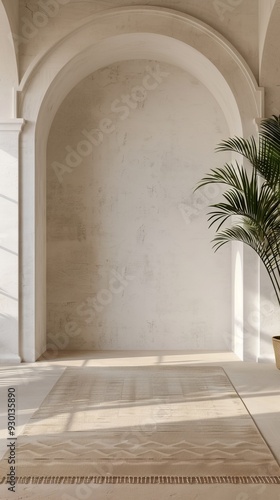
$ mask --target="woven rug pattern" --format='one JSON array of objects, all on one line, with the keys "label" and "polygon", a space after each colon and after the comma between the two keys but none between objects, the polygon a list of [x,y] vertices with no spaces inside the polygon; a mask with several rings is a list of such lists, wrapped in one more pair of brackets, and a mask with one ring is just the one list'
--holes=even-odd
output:
[{"label": "woven rug pattern", "polygon": [[[198,483],[251,482],[280,483],[280,468],[245,407],[222,368],[218,367],[147,367],[105,367],[75,367],[67,368],[27,425],[17,442],[17,481],[25,483],[56,482],[143,483]],[[7,458],[1,461],[2,483],[7,472]]]}]

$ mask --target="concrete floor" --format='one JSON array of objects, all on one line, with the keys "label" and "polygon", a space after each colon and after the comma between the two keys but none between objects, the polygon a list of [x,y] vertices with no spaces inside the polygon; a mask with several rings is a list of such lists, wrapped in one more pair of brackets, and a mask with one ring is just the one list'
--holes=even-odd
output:
[{"label": "concrete floor", "polygon": [[[12,366],[1,366],[0,371],[0,455],[5,454],[7,443],[7,387],[16,387],[17,401],[17,435],[19,435],[25,425],[44,399],[67,366],[123,366],[168,365],[172,364],[192,366],[205,365],[223,367],[256,423],[279,463],[280,457],[280,373],[273,364],[258,364],[241,362],[233,353],[189,352],[83,352],[64,352],[55,358],[49,357],[35,363]],[[159,499],[216,500],[256,500],[261,499],[280,500],[280,485],[200,485],[196,486],[168,485],[45,485],[36,486],[17,485],[15,494],[8,492],[6,484],[0,487],[0,499],[12,498],[23,499],[82,500],[89,499],[102,500],[137,499],[154,500]]]}]

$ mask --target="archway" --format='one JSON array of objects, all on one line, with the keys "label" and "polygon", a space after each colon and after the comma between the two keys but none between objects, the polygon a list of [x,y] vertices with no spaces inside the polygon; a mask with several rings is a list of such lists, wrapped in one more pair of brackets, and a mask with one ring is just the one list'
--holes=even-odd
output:
[{"label": "archway", "polygon": [[[23,176],[22,193],[23,199],[30,201],[23,206],[22,230],[25,235],[22,252],[26,289],[23,297],[22,336],[22,358],[27,361],[33,361],[45,350],[45,282],[46,241],[45,236],[45,179],[46,147],[49,130],[54,116],[63,99],[78,81],[98,68],[116,61],[138,58],[143,59],[148,58],[171,63],[186,69],[204,83],[217,100],[223,110],[228,123],[231,135],[250,134],[255,132],[254,119],[262,116],[262,91],[258,88],[250,70],[232,46],[222,37],[206,25],[190,17],[167,9],[149,8],[116,9],[94,17],[52,49],[37,60],[24,80],[21,87],[20,106],[21,113],[28,121],[22,139],[22,162]],[[29,262],[35,262],[35,268],[31,267]],[[35,193],[31,187],[35,186]]]}]

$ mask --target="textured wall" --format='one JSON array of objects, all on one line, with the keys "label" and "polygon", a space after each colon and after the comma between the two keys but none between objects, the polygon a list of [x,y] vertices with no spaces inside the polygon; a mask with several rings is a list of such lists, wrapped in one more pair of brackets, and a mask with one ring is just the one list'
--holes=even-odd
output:
[{"label": "textured wall", "polygon": [[246,60],[257,78],[258,74],[258,19],[258,0],[85,0],[20,0],[20,24],[19,33],[20,37],[17,41],[20,54],[20,71],[22,75],[36,55],[50,47],[62,37],[74,30],[80,23],[88,20],[90,16],[114,8],[136,6],[153,6],[171,9],[187,14],[199,19],[215,29],[229,40]]},{"label": "textured wall", "polygon": [[153,61],[125,61],[100,70],[84,80],[67,96],[55,118],[48,142],[47,194],[48,212],[48,323],[49,341],[56,335],[66,331],[61,348],[76,349],[179,349],[184,348],[217,349],[230,348],[231,315],[230,310],[230,248],[216,254],[212,252],[205,214],[205,205],[218,199],[212,191],[204,191],[203,196],[192,195],[193,188],[204,173],[225,158],[214,153],[214,146],[229,134],[224,118],[216,102],[205,87],[190,75],[175,67]]}]

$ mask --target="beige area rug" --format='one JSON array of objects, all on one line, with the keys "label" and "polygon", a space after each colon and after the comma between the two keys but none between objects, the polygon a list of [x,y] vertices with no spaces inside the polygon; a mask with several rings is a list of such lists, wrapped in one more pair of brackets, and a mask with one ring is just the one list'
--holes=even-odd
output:
[{"label": "beige area rug", "polygon": [[[216,367],[151,367],[101,368],[97,367],[67,368],[17,440],[17,481],[21,483],[80,483],[84,482],[113,483],[280,483],[280,468],[274,457],[222,368]],[[7,457],[1,461],[1,482],[5,481],[8,466]]]}]

